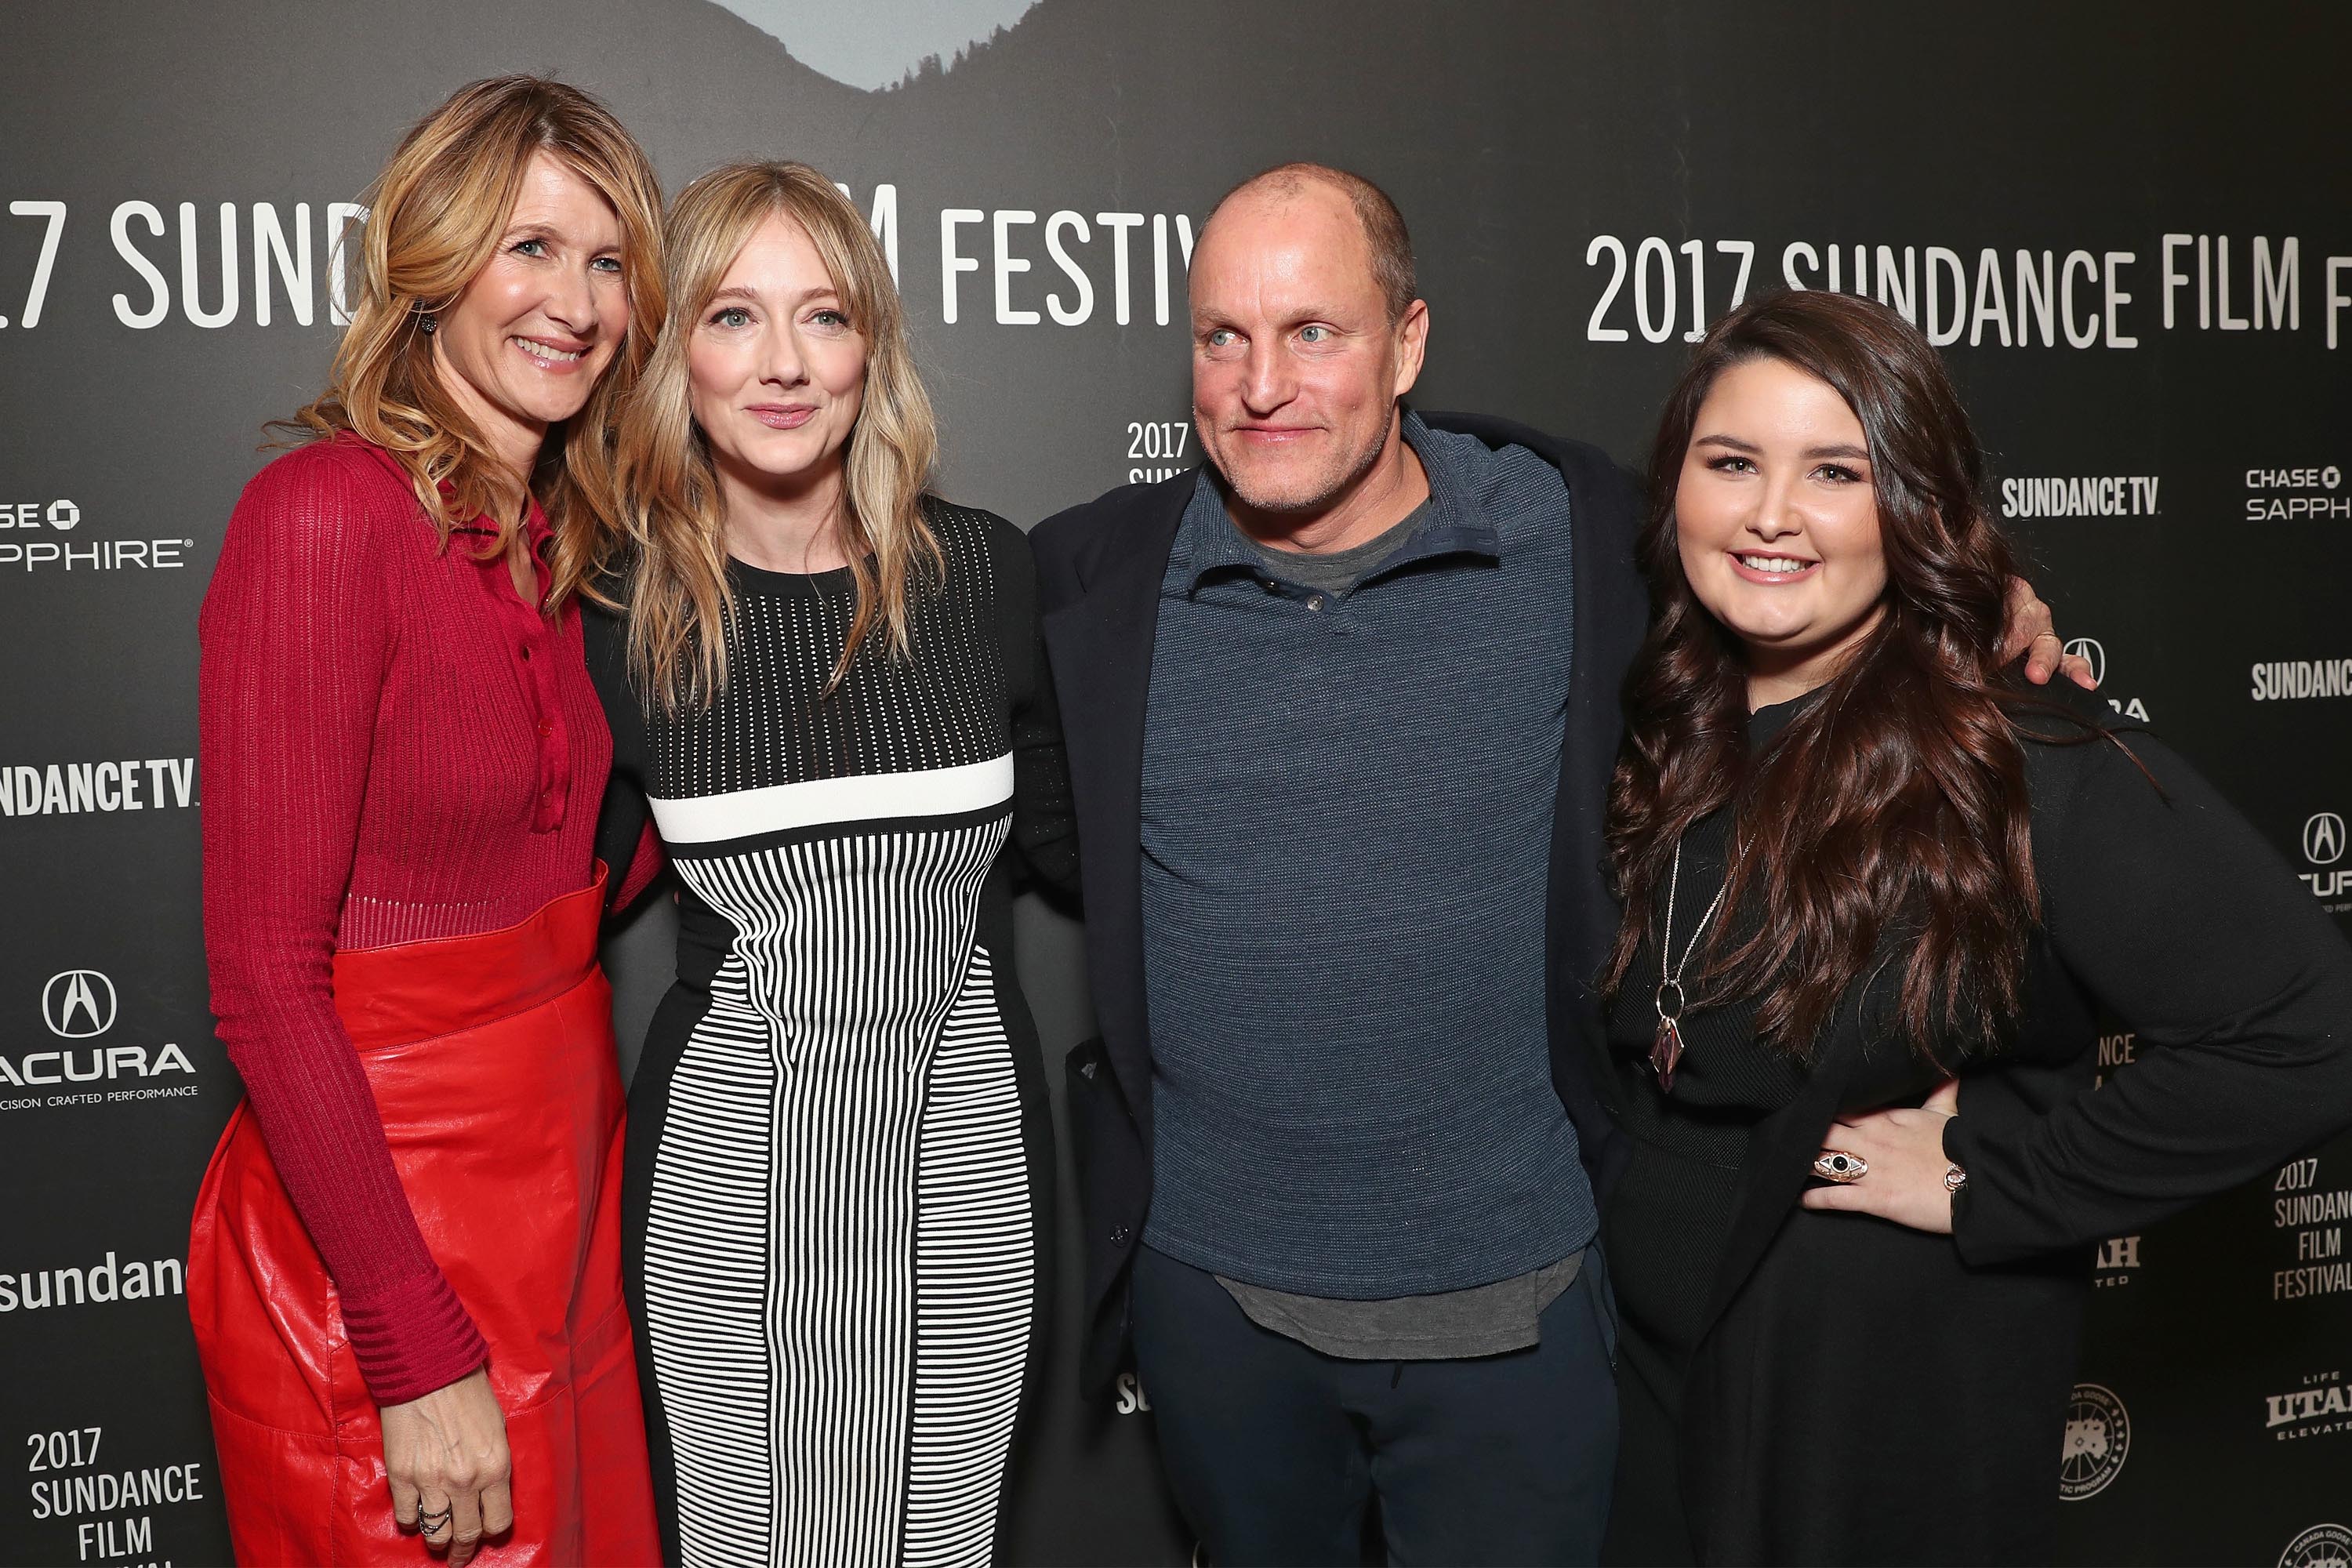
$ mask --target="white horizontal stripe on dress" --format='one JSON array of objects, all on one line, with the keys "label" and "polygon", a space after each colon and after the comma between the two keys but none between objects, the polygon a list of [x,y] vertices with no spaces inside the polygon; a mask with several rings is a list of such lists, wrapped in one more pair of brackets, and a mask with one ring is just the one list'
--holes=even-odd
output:
[{"label": "white horizontal stripe on dress", "polygon": [[672,844],[700,844],[744,838],[813,826],[909,817],[949,816],[1003,804],[1014,794],[1014,768],[1011,752],[991,760],[955,767],[813,780],[711,795],[675,799],[651,797],[650,805],[663,840]]}]

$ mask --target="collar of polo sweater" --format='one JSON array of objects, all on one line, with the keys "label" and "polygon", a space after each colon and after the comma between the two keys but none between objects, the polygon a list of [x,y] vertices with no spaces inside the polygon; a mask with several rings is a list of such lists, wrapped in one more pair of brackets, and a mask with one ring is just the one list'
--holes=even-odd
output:
[{"label": "collar of polo sweater", "polygon": [[[1498,562],[1503,558],[1499,534],[1468,499],[1465,479],[1440,443],[1429,440],[1430,430],[1418,416],[1407,410],[1402,419],[1402,437],[1422,461],[1432,492],[1413,533],[1364,578],[1361,587],[1416,563],[1454,555],[1468,555]],[[1200,468],[1195,494],[1182,521],[1175,548],[1185,558],[1187,595],[1196,595],[1206,578],[1230,570],[1263,575],[1264,566],[1225,510],[1225,482],[1206,462]]]}]

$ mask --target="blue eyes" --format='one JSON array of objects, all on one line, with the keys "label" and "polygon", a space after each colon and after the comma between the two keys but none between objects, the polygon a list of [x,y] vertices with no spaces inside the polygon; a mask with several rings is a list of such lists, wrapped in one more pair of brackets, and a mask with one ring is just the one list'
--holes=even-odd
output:
[{"label": "blue eyes", "polygon": [[[1339,335],[1335,329],[1324,324],[1310,324],[1298,329],[1295,335],[1300,343],[1309,346],[1325,346],[1338,341]],[[1217,329],[1205,335],[1202,342],[1207,349],[1222,351],[1238,347],[1240,341],[1238,333],[1232,329]]]},{"label": "blue eyes", "polygon": [[[749,310],[741,307],[726,307],[714,311],[709,319],[709,325],[730,330],[740,330],[752,325],[752,315]],[[809,319],[811,325],[822,327],[828,331],[837,331],[850,330],[849,319],[843,310],[827,308],[815,310]]]},{"label": "blue eyes", "polygon": [[[518,241],[511,248],[512,253],[537,258],[549,258],[549,242],[545,237],[534,237]],[[620,258],[607,255],[595,258],[590,263],[592,268],[608,275],[620,275],[624,270]]]}]

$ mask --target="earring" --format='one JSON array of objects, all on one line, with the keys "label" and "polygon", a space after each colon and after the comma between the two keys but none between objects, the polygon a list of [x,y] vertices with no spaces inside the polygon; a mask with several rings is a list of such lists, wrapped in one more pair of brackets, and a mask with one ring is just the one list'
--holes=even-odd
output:
[{"label": "earring", "polygon": [[426,313],[421,316],[420,329],[425,335],[432,335],[437,329],[437,320],[434,314]]}]

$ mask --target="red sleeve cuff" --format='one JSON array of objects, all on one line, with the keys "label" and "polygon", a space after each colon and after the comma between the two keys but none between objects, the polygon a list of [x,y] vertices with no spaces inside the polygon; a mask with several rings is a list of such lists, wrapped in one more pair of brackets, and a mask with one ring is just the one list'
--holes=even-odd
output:
[{"label": "red sleeve cuff", "polygon": [[343,1300],[341,1313],[360,1371],[378,1405],[404,1403],[455,1382],[481,1366],[488,1358],[488,1346],[444,1275],[436,1268],[361,1300]]},{"label": "red sleeve cuff", "polygon": [[666,863],[656,824],[648,820],[642,829],[629,866],[622,877],[619,890],[611,900],[610,910],[616,912],[629,906],[659,874]]}]

